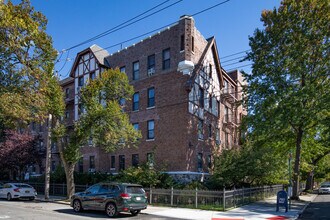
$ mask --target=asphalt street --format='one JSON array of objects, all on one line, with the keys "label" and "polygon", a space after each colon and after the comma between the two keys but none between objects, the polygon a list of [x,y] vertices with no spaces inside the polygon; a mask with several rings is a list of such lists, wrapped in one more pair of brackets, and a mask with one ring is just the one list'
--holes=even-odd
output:
[{"label": "asphalt street", "polygon": [[[0,220],[4,219],[27,220],[46,220],[71,219],[109,219],[104,212],[96,211],[86,211],[79,213],[75,213],[70,206],[64,204],[50,203],[38,201],[26,201],[22,200],[18,201],[7,201],[3,199],[0,199]],[[121,213],[118,217],[112,219],[128,219],[133,220],[137,219],[158,220],[168,220],[174,218],[169,218],[151,215],[144,214],[140,214],[137,216],[133,216],[129,213]]]},{"label": "asphalt street", "polygon": [[313,202],[312,201],[309,205],[298,219],[301,220],[329,220],[330,218],[330,194],[326,194],[322,195],[318,195]]}]

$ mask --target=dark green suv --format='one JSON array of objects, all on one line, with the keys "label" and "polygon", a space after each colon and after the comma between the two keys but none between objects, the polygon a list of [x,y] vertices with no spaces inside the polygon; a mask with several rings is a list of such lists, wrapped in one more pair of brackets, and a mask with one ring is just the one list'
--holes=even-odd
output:
[{"label": "dark green suv", "polygon": [[145,191],[142,186],[137,184],[121,183],[98,183],[88,188],[86,191],[74,194],[71,199],[71,205],[76,212],[84,210],[104,210],[109,217],[114,217],[120,212],[130,212],[134,215],[136,215],[142,210],[147,208],[147,197]]}]

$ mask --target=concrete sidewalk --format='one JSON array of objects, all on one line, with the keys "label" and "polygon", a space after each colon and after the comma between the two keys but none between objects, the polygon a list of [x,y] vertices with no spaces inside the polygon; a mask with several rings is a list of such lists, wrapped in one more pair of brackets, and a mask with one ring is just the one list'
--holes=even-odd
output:
[{"label": "concrete sidewalk", "polygon": [[315,199],[316,195],[311,194],[300,196],[301,201],[292,201],[291,209],[287,212],[283,209],[276,213],[276,197],[272,197],[265,200],[254,203],[237,208],[235,208],[225,212],[214,211],[210,211],[195,209],[173,208],[148,206],[148,209],[141,212],[147,214],[177,218],[196,220],[256,220],[267,219],[271,220],[292,219],[296,219],[302,212],[309,203]]},{"label": "concrete sidewalk", "polygon": [[[172,218],[177,218],[195,220],[259,220],[264,219],[273,220],[292,219],[296,219],[303,211],[309,203],[314,200],[317,195],[315,194],[309,194],[300,196],[300,201],[293,201],[290,209],[287,213],[283,208],[278,212],[276,212],[276,196],[254,203],[237,208],[235,208],[225,212],[215,211],[211,211],[196,209],[165,207],[150,206],[145,210],[141,210],[141,215],[146,214],[151,215],[162,216]],[[51,196],[48,202],[52,202],[69,205],[69,201],[62,197]],[[41,201],[45,201],[43,195],[38,195],[37,200]]]}]

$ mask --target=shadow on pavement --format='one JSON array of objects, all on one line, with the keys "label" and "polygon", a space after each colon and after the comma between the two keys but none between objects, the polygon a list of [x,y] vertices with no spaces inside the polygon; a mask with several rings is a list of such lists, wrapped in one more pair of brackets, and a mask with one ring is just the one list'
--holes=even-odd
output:
[{"label": "shadow on pavement", "polygon": [[[62,209],[54,210],[54,211],[59,213],[66,214],[74,216],[80,216],[97,218],[104,219],[109,219],[109,218],[104,211],[103,211],[85,210],[81,212],[74,212],[72,208],[67,208],[69,209]],[[118,217],[117,215],[116,218],[116,219],[134,217],[134,216],[129,213],[119,213]]]},{"label": "shadow on pavement", "polygon": [[330,218],[330,196],[329,194],[327,195],[322,195],[317,198],[317,199],[310,203],[303,213],[300,215],[298,219],[301,220],[311,220],[309,219],[318,220],[329,220]]}]

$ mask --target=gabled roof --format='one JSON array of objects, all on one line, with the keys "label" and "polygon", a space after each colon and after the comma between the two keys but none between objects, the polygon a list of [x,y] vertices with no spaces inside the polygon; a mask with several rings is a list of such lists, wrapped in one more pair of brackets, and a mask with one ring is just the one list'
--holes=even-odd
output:
[{"label": "gabled roof", "polygon": [[221,86],[222,85],[223,85],[223,75],[222,69],[220,65],[220,61],[219,59],[218,52],[215,39],[216,38],[212,37],[207,39],[208,42],[200,58],[191,75],[191,76],[187,82],[186,87],[187,90],[191,90],[194,81],[197,76],[202,68],[203,68],[203,64],[206,57],[208,51],[211,49],[213,54],[214,61],[215,67],[217,71]]},{"label": "gabled roof", "polygon": [[110,54],[104,49],[95,44],[83,50],[78,53],[77,54],[77,55],[71,69],[70,74],[71,77],[74,77],[74,70],[78,63],[81,56],[88,52],[92,52],[98,63],[103,66],[109,68],[109,64],[107,62],[105,58]]},{"label": "gabled roof", "polygon": [[108,64],[105,60],[105,57],[109,56],[109,53],[104,49],[95,44],[91,46],[90,49],[93,53],[95,57],[101,65],[106,66],[108,66]]}]

